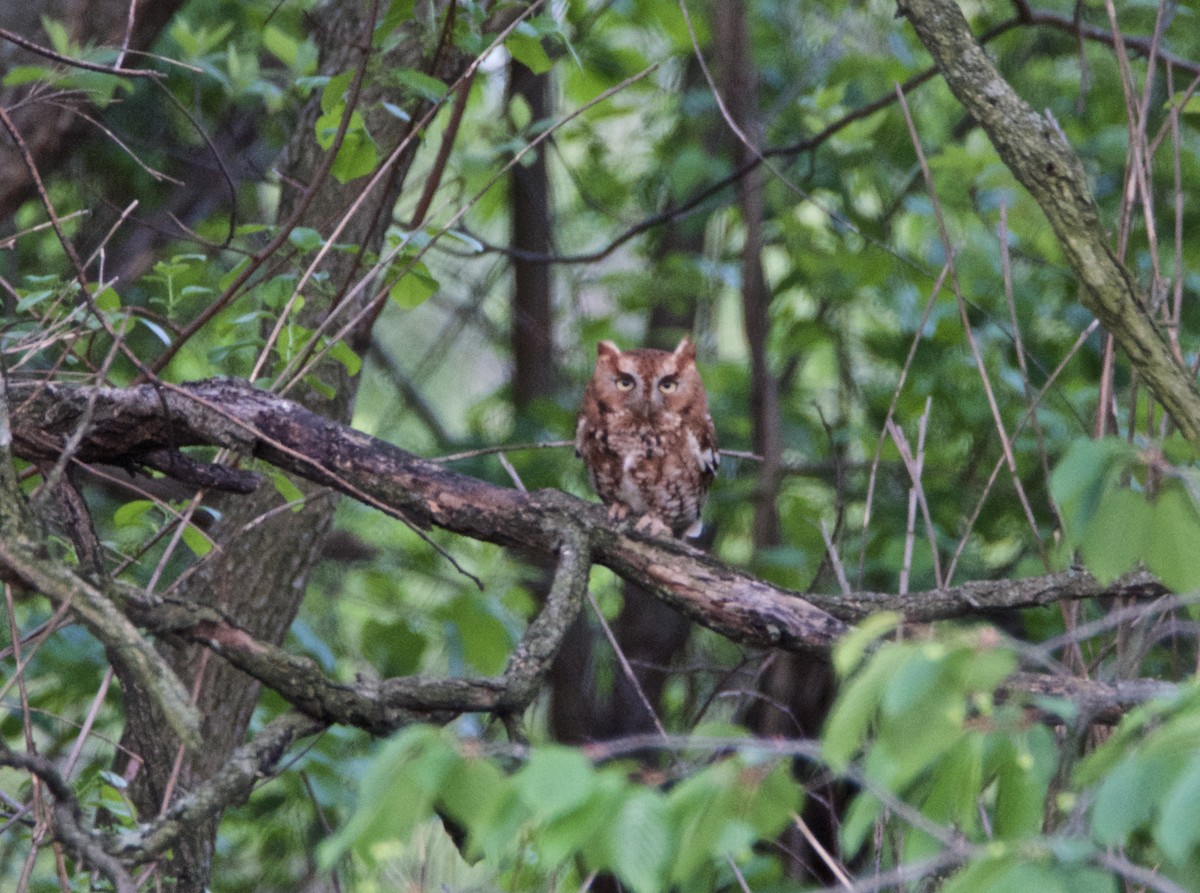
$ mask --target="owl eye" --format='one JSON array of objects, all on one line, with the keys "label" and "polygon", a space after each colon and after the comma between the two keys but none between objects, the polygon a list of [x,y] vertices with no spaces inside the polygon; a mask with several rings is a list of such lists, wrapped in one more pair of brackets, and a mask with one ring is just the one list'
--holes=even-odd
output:
[{"label": "owl eye", "polygon": [[660,391],[665,394],[673,393],[678,388],[678,380],[673,376],[666,376],[659,382],[658,386]]},{"label": "owl eye", "polygon": [[617,389],[621,391],[629,391],[633,389],[635,382],[633,377],[629,375],[621,375],[615,378],[615,382]]}]

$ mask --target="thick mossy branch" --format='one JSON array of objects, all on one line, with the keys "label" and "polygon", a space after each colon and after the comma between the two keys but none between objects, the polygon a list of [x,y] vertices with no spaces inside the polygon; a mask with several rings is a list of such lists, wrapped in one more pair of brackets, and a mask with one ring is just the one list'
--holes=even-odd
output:
[{"label": "thick mossy branch", "polygon": [[171,635],[205,644],[236,667],[275,690],[294,707],[317,720],[359,727],[375,735],[386,735],[407,724],[419,721],[446,722],[467,711],[519,716],[535,699],[572,621],[578,616],[587,589],[590,554],[588,539],[579,526],[564,526],[554,581],[538,615],[531,621],[501,677],[479,679],[408,677],[347,682],[331,679],[309,658],[294,655],[283,648],[255,639],[212,607],[168,600],[150,604],[123,597],[123,606],[135,623],[160,636]]},{"label": "thick mossy branch", "polygon": [[1113,336],[1187,438],[1200,441],[1200,390],[1188,370],[1176,359],[1148,314],[1146,299],[1134,277],[1116,255],[1105,232],[1082,165],[1052,117],[1038,114],[1015,93],[971,34],[968,24],[954,0],[899,0],[900,11],[907,16],[953,94],[984,129],[1005,164],[1043,209],[1083,290],[1081,300]]}]

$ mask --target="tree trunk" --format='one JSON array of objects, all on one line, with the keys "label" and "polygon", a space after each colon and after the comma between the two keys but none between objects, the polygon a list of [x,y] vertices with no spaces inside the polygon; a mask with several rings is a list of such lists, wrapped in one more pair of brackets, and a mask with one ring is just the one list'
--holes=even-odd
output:
[{"label": "tree trunk", "polygon": [[[214,503],[222,520],[216,535],[218,547],[187,581],[182,598],[221,607],[236,624],[266,642],[281,643],[305,595],[306,582],[332,520],[335,501],[324,497],[307,503],[299,512],[270,512],[281,504],[281,497],[268,486],[249,497],[218,498]],[[127,692],[127,726],[122,744],[141,757],[143,764],[132,789],[142,815],[156,815],[168,799],[211,777],[244,740],[261,688],[250,678],[197,646],[162,646],[178,676],[197,691],[205,745],[201,752],[184,754],[177,781],[169,788],[179,750],[177,739],[166,731],[156,708],[134,688]],[[360,5],[330,2],[319,13],[323,72],[333,74],[358,68],[373,31]],[[284,153],[288,163],[283,182],[297,184],[280,202],[279,221],[287,220],[316,175],[325,155],[313,138],[320,97],[318,92],[308,105]],[[338,239],[378,251],[412,156],[411,151],[399,161],[394,175],[371,195]],[[208,881],[219,816],[199,827],[175,852],[172,867],[178,893],[200,893]],[[304,387],[296,395],[306,406],[331,419],[349,421],[358,383],[341,364],[327,362],[314,371],[331,390],[325,395]],[[362,192],[362,179],[345,184],[326,176],[300,223],[326,231]],[[382,91],[366,80],[360,103],[372,133],[385,152],[404,138],[406,128],[395,116],[377,111]],[[335,298],[359,273],[357,255],[332,253],[326,264]],[[419,44],[415,37],[395,50],[386,63],[395,67],[421,67]],[[311,295],[301,323],[312,327],[333,308]],[[317,489],[304,481],[295,481],[306,495]]]},{"label": "tree trunk", "polygon": [[[514,291],[512,304],[513,400],[519,415],[529,408],[533,401],[553,394],[556,380],[556,358],[554,352],[551,265],[524,259],[518,254],[513,257]],[[532,155],[532,161],[515,165],[510,176],[511,244],[518,251],[546,255],[552,251],[550,192],[545,152],[549,144],[542,144]],[[536,74],[514,58],[509,65],[509,102],[520,96],[527,105],[533,122],[547,119],[552,113],[550,82],[548,74]]]}]

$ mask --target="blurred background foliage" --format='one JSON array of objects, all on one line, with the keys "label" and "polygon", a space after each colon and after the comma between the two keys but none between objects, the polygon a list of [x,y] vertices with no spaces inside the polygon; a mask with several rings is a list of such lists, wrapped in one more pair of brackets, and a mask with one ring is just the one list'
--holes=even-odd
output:
[{"label": "blurred background foliage", "polygon": [[[713,554],[795,590],[837,590],[822,531],[829,531],[853,588],[888,592],[1043,573],[1068,566],[1076,548],[1106,578],[1147,559],[1136,544],[1111,548],[1159,496],[1145,451],[1160,447],[1160,418],[1118,360],[1109,447],[1071,448],[1094,432],[1104,341],[1084,309],[1046,220],[938,78],[906,94],[937,192],[927,191],[895,88],[927,69],[929,59],[890,1],[746,4],[766,172],[760,258],[771,296],[766,357],[778,384],[783,473],[764,483],[753,460],[726,456],[707,511]],[[733,184],[731,140],[678,6],[644,0],[568,0],[538,11],[479,67],[444,172],[435,169],[449,109],[429,124],[390,229],[395,286],[364,351],[316,336],[360,383],[353,425],[430,458],[500,445],[569,440],[598,339],[632,346],[694,332],[722,448],[752,449],[751,378],[741,290],[747,224]],[[424,871],[436,862],[451,889],[569,889],[607,871],[632,889],[795,889],[788,854],[770,846],[805,796],[777,767],[733,743],[689,757],[597,765],[555,745],[545,704],[532,716],[533,756],[474,754],[460,740],[498,741],[501,730],[467,716],[447,734],[419,728],[383,745],[350,729],[330,729],[222,824],[212,888],[223,891],[325,889],[329,867],[340,867],[344,889],[436,889]],[[1199,715],[1193,692],[1115,736],[1072,774],[1070,738],[985,702],[1021,649],[955,639],[944,645],[904,643],[879,650],[842,695],[823,760],[861,773],[835,856],[868,872],[950,851],[972,866],[945,889],[1113,889],[1097,853],[1127,843],[1131,859],[1196,883],[1194,808],[1164,789],[1135,815],[1121,793],[1140,799],[1156,742]],[[30,67],[7,71],[4,82],[88,91],[111,138],[87,139],[45,183],[82,255],[100,251],[101,307],[136,355],[151,359],[214,299],[272,234],[279,191],[276,157],[314,90],[334,127],[344,108],[346,83],[316,75],[318,50],[307,0],[189,0],[154,44],[173,104],[148,81]],[[336,677],[497,674],[539,599],[539,572],[500,548],[430,532],[429,538],[485,583],[482,592],[418,535],[357,502],[341,501],[332,538],[286,644]],[[1154,207],[1129,211],[1124,178],[1132,139],[1119,63],[1110,46],[1053,27],[1014,24],[987,45],[1020,96],[1052,114],[1085,163],[1102,213],[1142,282],[1182,283],[1182,351],[1194,357],[1197,208],[1177,198],[1200,190],[1196,99],[1183,105],[1173,132],[1168,111],[1195,71],[1156,69],[1147,107],[1150,134],[1165,133],[1152,167]],[[103,364],[112,384],[130,383],[138,371],[78,309],[65,257],[35,198],[5,226],[3,352],[9,374],[79,375]],[[313,342],[288,299],[325,237],[298,229],[263,277],[190,339],[162,373],[170,380],[253,375],[266,387]],[[513,391],[510,180],[501,168],[548,127],[553,135],[515,164],[543,157],[551,200],[552,306],[554,387],[531,398]],[[697,629],[676,653],[656,706],[666,734],[684,737],[706,722],[733,736],[756,701],[755,682],[770,659]],[[42,642],[23,673],[40,751],[58,759],[70,748],[107,667],[96,643],[70,628]],[[101,541],[131,561],[124,573],[141,584],[174,577],[208,548],[203,513],[186,530],[184,551],[162,533],[169,511],[98,486],[89,491]],[[1111,634],[1084,644],[1081,665],[1094,677],[1187,676],[1196,656],[1192,632],[1131,653]],[[109,764],[123,715],[115,689],[103,702],[76,769],[91,804],[133,821]],[[1197,522],[1190,449],[1176,444],[1169,524],[1183,544],[1151,568],[1182,590],[1196,586],[1186,543]],[[557,487],[591,498],[571,448],[514,449],[504,455],[526,488]],[[1036,642],[1108,613],[1109,604],[1085,604],[1077,614],[1042,608],[1001,618],[1007,635]],[[350,183],[372,171],[386,150],[357,119],[333,173]],[[509,54],[550,79],[551,113],[542,119],[507,89]],[[890,416],[915,450],[923,426],[921,486],[930,517],[910,534],[910,474],[884,422]],[[1200,59],[1194,9],[1173,5],[1161,49],[1183,60]],[[415,20],[431,53],[440,25],[424,4],[392,0],[376,33],[383,46],[395,23]],[[1028,511],[1016,491],[962,321],[967,320],[1012,448]],[[368,69],[413,99],[442,99],[447,87],[419,70]],[[616,622],[629,595],[609,572],[594,570],[591,587],[604,617]],[[479,53],[484,5],[460,1],[456,43]],[[110,65],[114,50],[74,46],[50,18],[40,40],[64,53]],[[977,35],[1011,19],[1024,4],[964,4]],[[1192,791],[1198,779],[1194,738],[1159,757]],[[454,460],[454,469],[506,485],[513,479],[493,453]],[[1118,3],[1121,29],[1132,36],[1153,34],[1156,5]],[[689,4],[697,43],[710,62],[720,40],[705,4]],[[600,656],[587,677],[590,699],[610,695],[622,669]],[[23,837],[0,833],[1,886],[19,875]],[[755,507],[765,498],[779,514],[778,543],[754,541]],[[684,827],[704,786],[720,794],[711,828]],[[42,600],[16,603],[13,629],[30,630],[50,615]],[[949,283],[933,294],[947,258],[937,214],[949,233],[963,312]],[[606,829],[644,829],[646,853],[596,832],[595,815]],[[265,330],[293,313],[267,364],[255,369]],[[468,842],[465,863],[430,817],[435,807]],[[955,835],[912,830],[899,802]],[[60,889],[46,853],[29,889]],[[425,182],[441,177],[426,218],[412,225]],[[256,713],[255,728],[287,707],[268,691]],[[9,708],[0,724],[8,741],[22,735],[21,713]],[[1077,4],[1048,0],[1038,7],[1069,22]],[[940,734],[913,738],[914,723],[932,715]],[[1083,802],[1094,790],[1104,821],[1095,828]],[[1088,3],[1083,18],[1106,30],[1102,5]],[[202,133],[213,138],[226,169],[216,170]],[[396,101],[386,111],[405,120],[417,106]],[[502,807],[472,815],[484,793]],[[332,288],[318,271],[308,294]],[[706,857],[683,866],[689,846]]]}]

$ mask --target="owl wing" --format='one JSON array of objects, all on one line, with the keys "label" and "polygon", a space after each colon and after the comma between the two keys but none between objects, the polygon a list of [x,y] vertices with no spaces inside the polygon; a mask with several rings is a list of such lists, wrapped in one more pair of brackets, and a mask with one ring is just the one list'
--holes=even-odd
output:
[{"label": "owl wing", "polygon": [[710,480],[717,475],[720,457],[716,441],[715,428],[711,415],[706,415],[695,432],[694,445],[696,452],[696,457],[702,473],[705,478]]},{"label": "owl wing", "polygon": [[584,442],[587,434],[587,421],[583,413],[581,413],[577,422],[574,446],[576,457],[582,458]]}]

